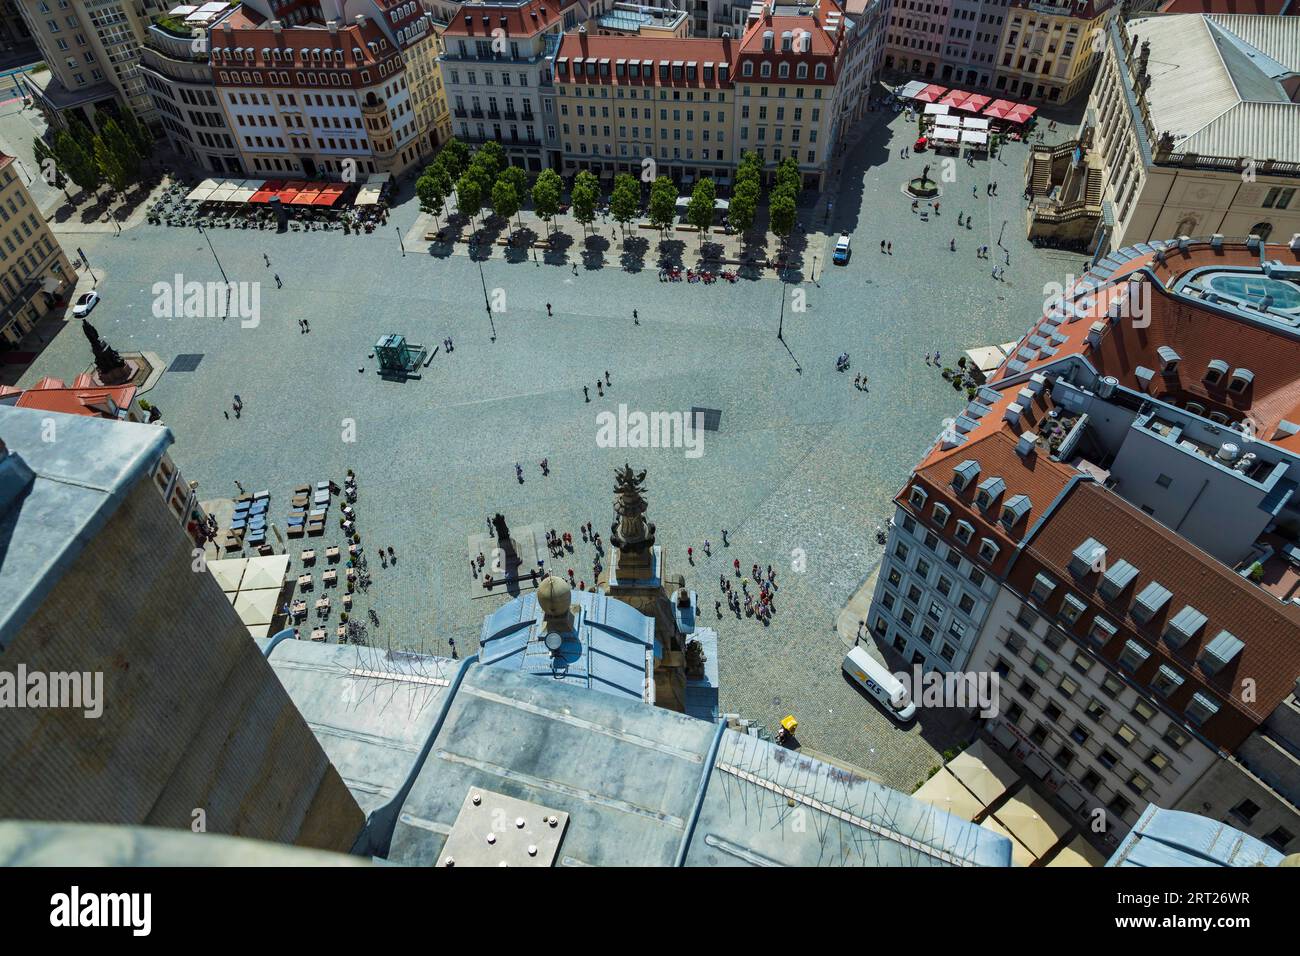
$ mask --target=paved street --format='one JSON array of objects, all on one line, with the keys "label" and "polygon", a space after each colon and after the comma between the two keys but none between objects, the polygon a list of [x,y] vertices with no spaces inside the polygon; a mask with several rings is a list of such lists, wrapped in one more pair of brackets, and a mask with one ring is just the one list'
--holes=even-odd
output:
[{"label": "paved street", "polygon": [[[730,284],[660,283],[654,272],[503,261],[476,262],[464,255],[400,254],[399,240],[417,224],[418,206],[409,198],[374,235],[213,231],[211,244],[231,280],[260,283],[261,322],[247,329],[236,319],[154,318],[154,282],[222,279],[205,237],[194,231],[135,225],[121,234],[79,234],[66,247],[83,246],[95,267],[104,300],[91,319],[116,349],[203,355],[194,372],[168,372],[148,395],[176,434],[173,457],[204,499],[268,487],[272,518],[282,524],[292,486],[356,470],[359,484],[358,528],[368,548],[395,547],[396,569],[371,568],[380,627],[371,629],[372,642],[439,653],[473,650],[482,619],[502,599],[469,600],[465,543],[498,510],[515,526],[531,524],[571,531],[580,547],[570,566],[590,583],[592,554],[576,532],[588,520],[608,539],[615,465],[647,468],[649,510],[672,573],[684,573],[710,619],[721,570],[758,563],[778,569],[777,613],[770,627],[728,616],[719,621],[723,707],[774,725],[787,712],[799,716],[801,741],[904,790],[912,790],[955,739],[953,729],[931,715],[900,732],[841,676],[837,614],[880,560],[873,532],[890,517],[893,493],[962,399],[922,357],[937,348],[952,365],[963,349],[1016,339],[1042,304],[1044,284],[1081,270],[1082,257],[1035,250],[1023,239],[1023,144],[1009,144],[1001,161],[956,164],[956,182],[943,183],[940,214],[923,223],[900,190],[934,156],[898,157],[916,128],[896,114],[874,113],[846,163],[831,222],[818,228],[851,233],[854,255],[846,268],[818,264],[817,281],[784,286],[772,277]],[[692,460],[680,449],[609,449],[596,446],[596,414],[623,404],[641,411],[721,410],[719,431],[706,433],[703,454]],[[432,349],[451,335],[455,351],[439,350],[418,382],[379,379],[369,349],[389,331]],[[78,327],[69,323],[21,378],[24,385],[48,374],[70,379],[90,364],[90,350]],[[996,244],[1004,223],[1012,270],[999,282],[975,247]],[[499,302],[493,342],[483,294]],[[236,392],[245,402],[241,419],[224,417]],[[607,369],[613,385],[599,398],[593,385]],[[848,351],[852,371],[836,373],[835,356]],[[855,372],[869,376],[869,393],[852,387]],[[958,212],[974,216],[972,229],[956,228]],[[784,291],[784,344],[776,338]],[[544,479],[536,463],[549,457],[551,476]],[[893,242],[893,256],[879,253],[881,239]],[[990,176],[1001,188],[987,197]]]}]

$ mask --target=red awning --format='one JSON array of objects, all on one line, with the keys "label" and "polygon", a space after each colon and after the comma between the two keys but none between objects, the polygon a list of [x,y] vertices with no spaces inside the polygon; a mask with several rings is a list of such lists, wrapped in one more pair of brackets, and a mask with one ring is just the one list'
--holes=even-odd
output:
[{"label": "red awning", "polygon": [[973,95],[969,92],[955,89],[950,91],[939,101],[940,105],[944,105],[953,108],[959,108]]},{"label": "red awning", "polygon": [[346,190],[346,187],[337,185],[326,185],[321,191],[317,198],[313,201],[313,205],[324,206],[333,206],[342,196]]},{"label": "red awning", "polygon": [[984,109],[982,115],[991,119],[1003,119],[1011,110],[1016,104],[1010,101],[1003,99],[998,99]]},{"label": "red awning", "polygon": [[311,206],[320,195],[320,187],[314,184],[306,184],[303,188],[298,191],[289,202],[293,205]]},{"label": "red awning", "polygon": [[1016,104],[1008,113],[1005,118],[1008,123],[1017,124],[1022,124],[1028,121],[1037,111],[1036,107],[1025,104]]},{"label": "red awning", "polygon": [[990,101],[990,97],[979,94],[971,94],[963,103],[958,106],[959,110],[979,114]]},{"label": "red awning", "polygon": [[268,181],[249,198],[248,202],[263,204],[269,202],[272,196],[276,195],[285,184],[284,181],[278,180]]},{"label": "red awning", "polygon": [[913,97],[916,100],[929,103],[938,101],[944,94],[947,88],[940,86],[931,84]]}]

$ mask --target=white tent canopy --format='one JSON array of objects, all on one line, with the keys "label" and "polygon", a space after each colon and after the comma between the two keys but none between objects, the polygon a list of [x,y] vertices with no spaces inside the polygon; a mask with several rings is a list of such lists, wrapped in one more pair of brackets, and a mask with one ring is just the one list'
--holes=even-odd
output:
[{"label": "white tent canopy", "polygon": [[250,558],[240,587],[241,593],[259,589],[274,589],[278,591],[283,585],[290,559],[287,553]]},{"label": "white tent canopy", "polygon": [[986,145],[988,141],[988,133],[976,130],[969,130],[963,129],[961,132],[961,141],[967,144],[982,145]]},{"label": "white tent canopy", "polygon": [[187,199],[196,202],[203,202],[222,184],[218,181],[213,179],[205,179],[188,194]]},{"label": "white tent canopy", "polygon": [[988,130],[990,124],[988,118],[978,117],[967,117],[962,120],[962,125],[964,129],[983,130]]},{"label": "white tent canopy", "polygon": [[959,138],[959,130],[954,127],[936,127],[931,134],[932,138],[937,140],[953,142],[958,142]]},{"label": "white tent canopy", "polygon": [[269,624],[276,613],[279,593],[277,589],[266,588],[252,591],[240,591],[234,603],[234,608],[240,619],[246,626],[264,625]]},{"label": "white tent canopy", "polygon": [[935,116],[935,124],[939,127],[959,127],[962,121],[956,116],[945,114],[941,114]]},{"label": "white tent canopy", "polygon": [[207,568],[224,592],[234,592],[238,590],[248,562],[248,558],[231,558],[211,561],[207,562]]},{"label": "white tent canopy", "polygon": [[896,91],[896,95],[907,100],[913,98],[926,89],[929,84],[921,81],[911,81],[900,89]]},{"label": "white tent canopy", "polygon": [[951,108],[947,105],[936,103],[926,103],[924,110],[924,115],[946,116]]}]

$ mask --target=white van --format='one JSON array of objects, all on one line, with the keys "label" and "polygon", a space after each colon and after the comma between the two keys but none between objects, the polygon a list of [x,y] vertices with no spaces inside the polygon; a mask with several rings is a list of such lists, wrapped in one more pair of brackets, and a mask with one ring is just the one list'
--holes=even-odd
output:
[{"label": "white van", "polygon": [[850,237],[846,233],[841,235],[834,249],[833,256],[833,263],[840,265],[847,264],[849,257]]},{"label": "white van", "polygon": [[890,715],[900,723],[906,723],[916,715],[916,705],[910,701],[903,683],[861,648],[853,647],[844,658],[843,669],[850,677],[881,703]]}]

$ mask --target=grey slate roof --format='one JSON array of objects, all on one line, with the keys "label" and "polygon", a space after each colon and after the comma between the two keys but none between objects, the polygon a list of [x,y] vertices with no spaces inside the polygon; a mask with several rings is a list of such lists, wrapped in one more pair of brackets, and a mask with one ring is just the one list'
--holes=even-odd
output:
[{"label": "grey slate roof", "polygon": [[360,803],[370,812],[411,786],[397,809],[386,856],[394,864],[434,866],[471,786],[568,812],[569,822],[558,851],[557,865],[885,865],[1010,865],[1010,841],[921,802],[773,744],[635,700],[500,667],[410,655],[397,658],[380,651],[285,640],[276,646],[268,659]]},{"label": "grey slate roof", "polygon": [[169,430],[162,426],[110,420],[0,405],[0,436],[11,454],[0,465],[7,477],[0,479],[0,652],[10,642],[117,507],[119,502],[138,481],[148,476],[173,439]]}]

